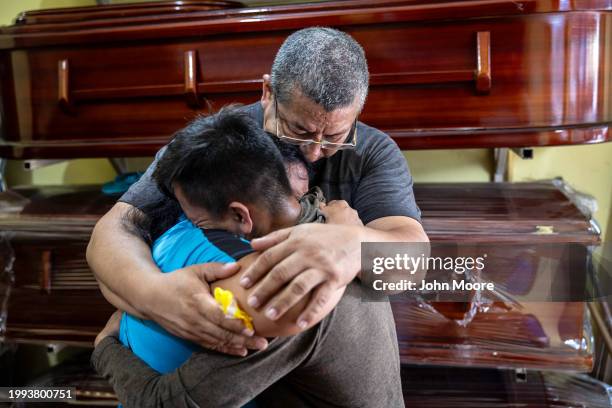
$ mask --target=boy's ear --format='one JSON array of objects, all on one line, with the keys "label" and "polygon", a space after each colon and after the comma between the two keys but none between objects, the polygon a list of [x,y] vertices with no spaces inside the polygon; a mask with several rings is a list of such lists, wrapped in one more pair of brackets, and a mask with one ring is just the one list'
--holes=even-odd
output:
[{"label": "boy's ear", "polygon": [[240,232],[241,235],[247,235],[251,233],[253,229],[253,221],[248,207],[243,204],[239,202],[234,201],[229,204],[229,214],[232,220],[235,224]]}]

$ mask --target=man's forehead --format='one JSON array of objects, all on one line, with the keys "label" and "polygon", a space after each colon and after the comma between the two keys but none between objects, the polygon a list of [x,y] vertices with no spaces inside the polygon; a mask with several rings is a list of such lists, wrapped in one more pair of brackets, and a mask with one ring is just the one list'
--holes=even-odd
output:
[{"label": "man's forehead", "polygon": [[325,111],[321,106],[305,96],[300,92],[294,92],[292,100],[283,105],[288,120],[290,120],[310,131],[324,130],[328,133],[333,130],[344,130],[339,129],[351,124],[356,118],[358,111],[358,102],[346,107],[338,108],[330,112]]}]

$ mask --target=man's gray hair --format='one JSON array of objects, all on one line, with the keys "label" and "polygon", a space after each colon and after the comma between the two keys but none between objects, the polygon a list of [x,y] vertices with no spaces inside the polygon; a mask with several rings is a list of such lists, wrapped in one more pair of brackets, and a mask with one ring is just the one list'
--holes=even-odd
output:
[{"label": "man's gray hair", "polygon": [[352,37],[345,33],[331,28],[319,27],[313,27],[300,30],[294,33],[287,38],[279,50],[272,65],[271,80],[272,90],[279,103],[291,101],[293,90],[301,90],[303,94],[322,107],[328,112],[351,105],[357,97],[361,110],[367,96],[369,75],[366,59],[363,49]]}]

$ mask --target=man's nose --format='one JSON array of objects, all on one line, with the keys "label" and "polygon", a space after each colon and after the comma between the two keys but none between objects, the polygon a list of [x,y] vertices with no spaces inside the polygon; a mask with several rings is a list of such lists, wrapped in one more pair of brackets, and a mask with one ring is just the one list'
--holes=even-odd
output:
[{"label": "man's nose", "polygon": [[315,162],[321,157],[322,153],[320,144],[310,144],[303,147],[303,153],[306,159],[310,162]]}]

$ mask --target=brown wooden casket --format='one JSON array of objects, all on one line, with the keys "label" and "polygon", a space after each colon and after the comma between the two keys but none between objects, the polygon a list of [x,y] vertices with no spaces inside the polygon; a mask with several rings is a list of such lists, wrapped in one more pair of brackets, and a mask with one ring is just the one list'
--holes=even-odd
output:
[{"label": "brown wooden casket", "polygon": [[519,374],[515,370],[474,369],[451,367],[402,367],[402,373],[405,407],[450,408],[471,408],[476,407],[499,408],[517,407],[534,408],[573,408],[577,407],[606,408],[610,407],[609,392],[609,385],[598,381],[584,374],[574,375],[564,372],[541,371],[528,371]]},{"label": "brown wooden casket", "polygon": [[[0,28],[0,157],[11,159],[38,159],[88,157],[123,157],[151,155],[194,115],[213,111],[230,102],[251,103],[259,98],[262,74],[269,72],[274,55],[284,38],[294,30],[313,25],[338,27],[355,37],[365,48],[371,75],[371,90],[360,120],[388,132],[403,149],[548,146],[606,142],[611,139],[612,100],[612,13],[609,1],[487,1],[353,0],[299,5],[247,8],[231,2],[191,1],[24,12],[12,26]],[[112,309],[101,296],[83,257],[88,235],[97,218],[111,206],[115,197],[102,196],[97,186],[80,188],[27,188],[4,192],[1,200],[0,231],[5,269],[2,276],[3,336],[17,341],[90,343]],[[410,302],[394,303],[403,362],[478,366],[541,367],[587,371],[591,363],[591,348],[568,346],[566,340],[587,339],[584,302],[568,302],[518,311],[501,304],[475,315],[467,326],[457,326],[455,317],[465,315],[466,304],[437,304],[426,310]],[[538,184],[424,185],[414,187],[417,200],[423,211],[423,222],[432,241],[556,239],[594,244],[599,242],[586,217],[550,183]],[[533,235],[538,226],[554,226],[555,234]]]},{"label": "brown wooden casket", "polygon": [[[15,256],[11,275],[14,282],[8,302],[7,336],[15,340],[34,342],[62,342],[85,345],[90,343],[113,310],[100,294],[95,278],[86,265],[84,255],[90,232],[97,218],[111,207],[116,197],[103,195],[97,186],[79,188],[51,187],[39,189],[18,189],[2,194],[11,195],[14,212],[0,217],[2,236]],[[501,367],[557,368],[588,371],[592,363],[591,333],[585,318],[585,307],[583,302],[529,302],[518,306],[498,301],[474,311],[469,322],[461,324],[472,305],[468,302],[432,302],[425,304],[398,296],[392,303],[396,317],[402,362],[409,363]],[[415,186],[417,201],[423,212],[424,226],[432,242],[526,243],[531,247],[553,241],[596,245],[600,239],[586,218],[552,182],[535,183],[425,184]],[[542,270],[531,264],[527,269],[521,268],[520,282],[531,282]],[[585,269],[576,268],[573,272],[586,281]],[[539,233],[543,225],[553,230],[548,234]],[[521,266],[510,263],[509,272]],[[509,258],[518,259],[518,254],[513,252]]]},{"label": "brown wooden casket", "polygon": [[56,342],[89,346],[114,309],[101,295],[96,279],[88,267],[85,257],[86,247],[95,222],[114,204],[116,197],[100,194],[100,186],[73,188],[59,186],[40,189],[17,189],[0,193],[0,200],[13,203],[11,210],[0,215],[0,235],[3,263],[13,265],[4,271],[2,295],[6,296],[7,284],[12,281],[10,292],[8,296],[7,337],[18,341],[43,343]]},{"label": "brown wooden casket", "polygon": [[[157,6],[119,6],[42,11],[21,14],[15,25],[0,28],[0,74],[2,131],[0,157],[18,158],[118,157],[152,155],[173,132],[198,113],[234,102],[252,103],[260,98],[262,75],[269,72],[276,51],[289,33],[305,26],[333,26],[348,32],[365,48],[372,83],[361,121],[390,133],[403,149],[422,149],[469,147],[525,147],[605,142],[610,140],[611,105],[610,5],[608,0],[563,1],[443,0],[357,0],[237,9],[232,2],[179,1],[166,1]],[[230,8],[203,11],[205,4]]]},{"label": "brown wooden casket", "polygon": [[[599,244],[599,234],[564,192],[562,181],[549,182],[529,183],[430,184],[415,185],[415,194],[423,214],[423,223],[432,243],[432,256],[456,256],[452,249],[440,244],[468,245],[486,252],[495,263],[488,279],[498,281],[494,293],[464,302],[424,302],[402,296],[395,296],[392,304],[396,318],[401,357],[403,363],[489,367],[559,369],[590,371],[592,364],[592,334],[584,302],[584,291],[579,291],[587,279],[588,248]],[[539,287],[551,284],[551,278],[557,284],[563,279],[577,291],[568,296],[545,296]],[[574,245],[573,257],[559,262],[569,245]],[[504,288],[503,296],[496,297],[499,286]]]}]

